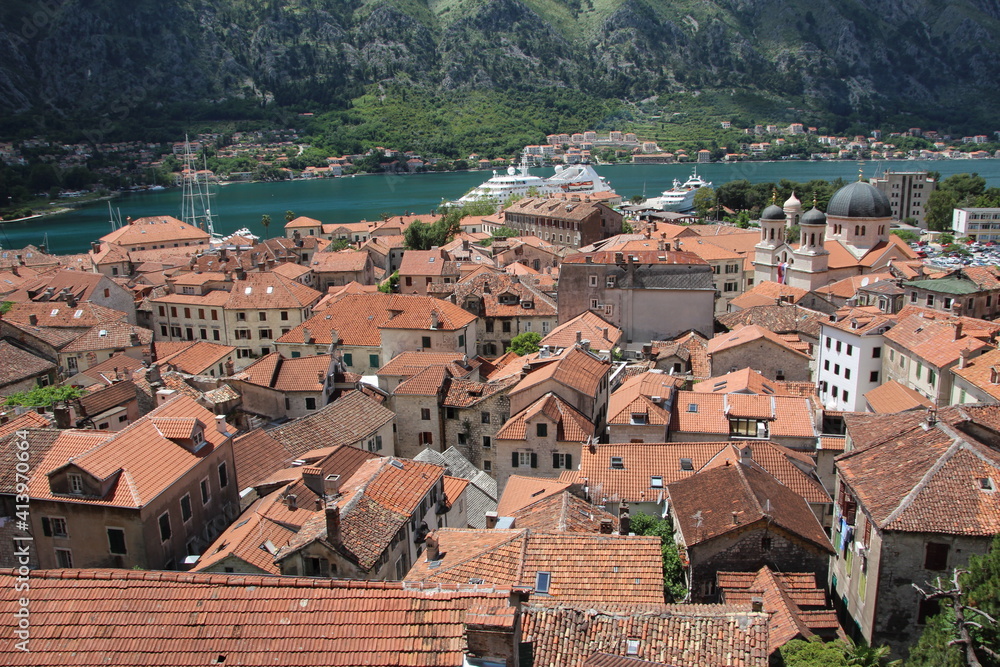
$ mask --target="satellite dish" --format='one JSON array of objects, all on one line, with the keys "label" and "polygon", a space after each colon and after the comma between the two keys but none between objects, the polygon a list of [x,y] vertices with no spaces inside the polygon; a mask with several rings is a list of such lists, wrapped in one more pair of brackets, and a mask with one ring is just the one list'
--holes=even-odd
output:
[{"label": "satellite dish", "polygon": [[863,278],[861,282],[861,287],[865,287],[869,284],[870,280],[868,276],[864,277]]}]

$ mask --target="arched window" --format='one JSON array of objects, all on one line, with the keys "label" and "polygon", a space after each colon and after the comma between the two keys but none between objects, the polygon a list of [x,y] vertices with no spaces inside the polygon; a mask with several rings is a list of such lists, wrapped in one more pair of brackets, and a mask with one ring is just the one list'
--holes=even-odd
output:
[{"label": "arched window", "polygon": [[773,241],[775,237],[775,232],[774,228],[771,228],[770,231],[770,240],[772,240]]},{"label": "arched window", "polygon": [[864,236],[866,235],[866,226],[862,226],[861,229],[861,235]]},{"label": "arched window", "polygon": [[855,233],[854,231],[855,236],[860,235],[860,227],[861,226],[857,225],[855,227]]},{"label": "arched window", "polygon": [[816,243],[816,236],[813,232],[813,234],[810,234],[810,245],[814,246]]}]

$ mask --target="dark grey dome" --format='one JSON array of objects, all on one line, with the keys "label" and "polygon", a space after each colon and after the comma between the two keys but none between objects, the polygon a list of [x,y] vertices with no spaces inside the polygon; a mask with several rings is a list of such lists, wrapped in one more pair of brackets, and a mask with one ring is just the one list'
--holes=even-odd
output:
[{"label": "dark grey dome", "polygon": [[826,215],[817,208],[814,207],[803,214],[800,220],[800,225],[825,225],[827,220]]},{"label": "dark grey dome", "polygon": [[827,207],[827,215],[844,218],[884,218],[891,217],[892,213],[890,203],[886,195],[868,183],[859,181],[850,184],[837,191],[831,198]]},{"label": "dark grey dome", "polygon": [[782,208],[775,204],[771,204],[762,211],[761,220],[785,220],[786,216]]}]

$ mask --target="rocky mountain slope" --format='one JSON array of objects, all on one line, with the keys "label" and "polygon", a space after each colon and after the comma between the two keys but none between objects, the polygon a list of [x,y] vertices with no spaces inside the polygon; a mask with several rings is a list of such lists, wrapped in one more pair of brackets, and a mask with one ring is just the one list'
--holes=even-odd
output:
[{"label": "rocky mountain slope", "polygon": [[595,96],[637,99],[657,94],[711,90],[754,90],[817,110],[862,117],[910,111],[923,118],[948,117],[993,122],[997,93],[995,64],[1000,46],[991,36],[1000,34],[1000,5],[994,0],[514,0],[29,0],[0,6],[0,114],[39,112],[56,117],[136,117],[165,105],[252,100],[296,107],[344,104],[370,84],[389,81],[441,92],[485,88],[506,91],[553,86],[579,89]]}]

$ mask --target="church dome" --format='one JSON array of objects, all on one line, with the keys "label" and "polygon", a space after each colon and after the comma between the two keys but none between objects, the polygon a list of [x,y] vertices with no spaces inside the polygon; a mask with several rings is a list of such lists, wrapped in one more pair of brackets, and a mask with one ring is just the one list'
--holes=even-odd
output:
[{"label": "church dome", "polygon": [[837,191],[831,198],[827,207],[827,215],[842,218],[890,218],[892,214],[890,203],[886,195],[870,184],[859,181],[850,184]]},{"label": "church dome", "polygon": [[825,214],[815,207],[814,207],[801,216],[800,225],[825,225],[827,220]]},{"label": "church dome", "polygon": [[782,208],[775,204],[771,204],[762,211],[761,220],[783,221],[787,218]]},{"label": "church dome", "polygon": [[801,202],[795,195],[793,191],[791,195],[784,203],[783,208],[793,208],[801,206]]}]

